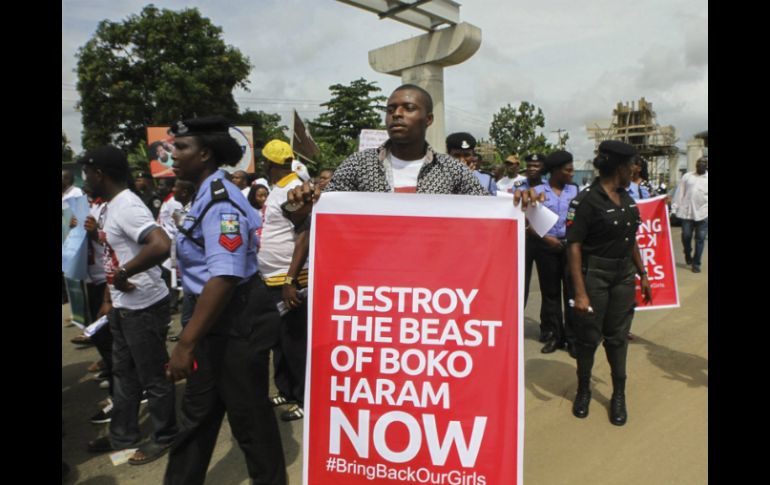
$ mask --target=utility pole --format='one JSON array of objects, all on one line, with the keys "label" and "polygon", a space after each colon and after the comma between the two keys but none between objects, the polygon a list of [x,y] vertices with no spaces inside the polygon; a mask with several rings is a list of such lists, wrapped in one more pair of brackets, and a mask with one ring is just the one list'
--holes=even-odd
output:
[{"label": "utility pole", "polygon": [[563,150],[565,146],[564,141],[561,135],[562,131],[566,133],[566,130],[562,129],[557,129],[559,130],[552,131],[552,133],[558,133],[558,140],[559,148]]}]

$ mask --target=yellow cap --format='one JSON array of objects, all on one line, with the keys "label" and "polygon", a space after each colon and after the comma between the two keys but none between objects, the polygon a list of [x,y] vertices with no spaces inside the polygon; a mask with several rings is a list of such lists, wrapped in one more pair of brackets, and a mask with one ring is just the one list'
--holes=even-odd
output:
[{"label": "yellow cap", "polygon": [[519,157],[516,155],[514,154],[507,157],[505,161],[513,163],[520,163]]},{"label": "yellow cap", "polygon": [[270,141],[263,147],[262,152],[263,156],[272,162],[279,165],[283,165],[287,159],[293,159],[294,155],[291,147],[287,142],[276,139]]}]

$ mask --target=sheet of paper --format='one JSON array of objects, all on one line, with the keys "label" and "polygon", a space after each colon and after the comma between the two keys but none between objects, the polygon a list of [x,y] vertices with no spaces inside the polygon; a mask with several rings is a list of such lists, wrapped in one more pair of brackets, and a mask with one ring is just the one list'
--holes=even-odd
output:
[{"label": "sheet of paper", "polygon": [[558,220],[558,215],[553,212],[542,204],[537,204],[530,207],[524,212],[530,225],[540,237],[543,237],[554,225]]},{"label": "sheet of paper", "polygon": [[116,466],[127,463],[130,457],[135,453],[138,448],[133,448],[131,449],[127,449],[123,450],[110,454],[110,458],[114,466]]}]

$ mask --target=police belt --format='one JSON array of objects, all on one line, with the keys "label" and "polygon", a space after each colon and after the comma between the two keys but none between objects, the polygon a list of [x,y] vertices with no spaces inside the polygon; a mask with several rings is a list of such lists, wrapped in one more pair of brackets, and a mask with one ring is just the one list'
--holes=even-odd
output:
[{"label": "police belt", "polygon": [[[262,277],[261,273],[258,270],[256,273],[236,286],[230,301],[232,301],[243,293],[248,291],[250,284],[254,282],[255,278],[261,281]],[[193,305],[196,305],[199,298],[201,294],[190,294],[189,296],[192,301]]]},{"label": "police belt", "polygon": [[610,271],[625,270],[632,261],[631,257],[619,258],[607,258],[590,255],[585,257],[583,265],[584,270],[589,269],[598,269]]}]

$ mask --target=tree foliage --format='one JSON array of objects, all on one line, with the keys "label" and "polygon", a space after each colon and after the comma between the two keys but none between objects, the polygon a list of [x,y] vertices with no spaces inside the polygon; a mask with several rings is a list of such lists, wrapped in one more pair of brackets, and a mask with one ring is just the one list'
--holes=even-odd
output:
[{"label": "tree foliage", "polygon": [[267,142],[273,139],[279,139],[289,142],[286,132],[288,127],[280,124],[281,118],[280,114],[268,113],[261,111],[254,111],[249,108],[237,115],[234,120],[238,126],[252,126],[255,149],[263,147]]},{"label": "tree foliage", "polygon": [[328,109],[315,120],[309,123],[309,129],[314,139],[318,144],[321,151],[319,158],[320,164],[324,167],[335,167],[346,157],[355,151],[358,138],[362,129],[380,129],[384,128],[382,121],[382,102],[386,100],[386,96],[374,95],[382,90],[373,82],[369,82],[361,78],[351,82],[348,86],[336,84],[329,87],[332,94],[331,100],[320,105]]},{"label": "tree foliage", "polygon": [[235,120],[239,112],[231,91],[237,86],[245,89],[250,66],[248,59],[237,49],[224,43],[221,36],[222,29],[214,25],[195,8],[177,12],[148,5],[137,15],[132,15],[122,22],[102,21],[91,39],[78,51],[77,86],[81,100],[78,106],[82,114],[84,132],[83,145],[86,149],[111,142],[129,151],[145,140],[145,126],[168,124],[181,118],[210,115],[222,115]]},{"label": "tree foliage", "polygon": [[[511,154],[516,154],[523,158],[527,153],[536,153],[549,154],[557,148],[550,144],[542,133],[538,133],[538,128],[545,127],[545,117],[541,108],[523,100],[516,109],[509,104],[495,114],[490,129],[490,136],[504,159]],[[564,142],[567,135],[565,133]]]}]

